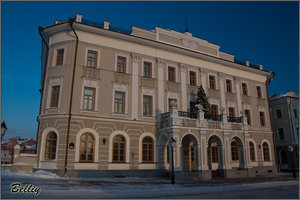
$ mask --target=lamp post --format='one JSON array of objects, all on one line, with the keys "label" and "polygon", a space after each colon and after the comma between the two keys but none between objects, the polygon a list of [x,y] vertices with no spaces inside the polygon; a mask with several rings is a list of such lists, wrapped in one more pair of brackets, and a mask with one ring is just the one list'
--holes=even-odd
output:
[{"label": "lamp post", "polygon": [[294,160],[295,150],[294,149],[295,145],[291,144],[288,146],[289,153],[290,152],[292,163],[292,165],[293,177],[296,178],[296,176],[294,164]]},{"label": "lamp post", "polygon": [[172,136],[169,140],[169,144],[171,148],[171,183],[174,184],[175,184],[175,180],[174,167],[174,154],[173,156],[174,152],[174,149],[176,142],[174,138]]},{"label": "lamp post", "polygon": [[3,138],[7,129],[8,129],[5,123],[5,122],[4,120],[1,124],[1,142]]}]

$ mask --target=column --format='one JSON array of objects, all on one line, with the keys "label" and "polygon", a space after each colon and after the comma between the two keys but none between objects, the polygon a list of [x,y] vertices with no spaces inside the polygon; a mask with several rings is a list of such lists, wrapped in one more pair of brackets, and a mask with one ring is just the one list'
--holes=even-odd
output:
[{"label": "column", "polygon": [[222,150],[222,146],[220,145],[217,146],[218,160],[218,169],[223,169],[223,159]]},{"label": "column", "polygon": [[244,134],[245,139],[244,150],[244,159],[245,157],[244,162],[245,162],[244,164],[245,168],[252,168],[250,160],[249,144],[249,140],[248,137],[249,139],[249,134]]},{"label": "column", "polygon": [[207,92],[206,79],[206,69],[202,68],[199,69],[201,78],[201,84],[205,92]]},{"label": "column", "polygon": [[185,71],[186,67],[181,63],[179,63],[180,72],[181,76],[181,88],[182,104],[182,109],[183,111],[187,111],[187,99],[186,84],[186,69]]},{"label": "column", "polygon": [[[200,151],[201,155],[201,162],[200,167],[201,165],[201,170],[208,170],[208,163],[207,150],[208,146],[207,145],[206,138],[205,136],[201,136],[201,153]],[[207,132],[203,133],[204,134]]]},{"label": "column", "polygon": [[241,115],[240,112],[241,111],[242,111],[241,97],[240,86],[240,79],[238,77],[234,77],[235,82],[236,86],[237,104],[238,102],[238,113],[239,117]]},{"label": "column", "polygon": [[157,61],[158,71],[157,83],[158,91],[158,108],[160,113],[161,113],[165,112],[164,107],[164,88],[163,67],[165,63],[165,60],[157,58],[156,61]]},{"label": "column", "polygon": [[131,53],[132,61],[132,95],[131,99],[132,105],[132,119],[137,119],[138,117],[138,98],[139,100],[138,93],[138,66],[139,58],[138,54],[134,53]]},{"label": "column", "polygon": [[223,114],[222,118],[223,116],[223,121],[226,122],[227,122],[227,118],[226,115],[227,117],[226,112],[227,114],[226,110],[225,95],[224,77],[224,74],[220,72],[218,73],[220,85],[221,98],[221,102],[222,108],[224,108]]},{"label": "column", "polygon": [[225,165],[226,169],[232,169],[231,162],[231,146],[230,142],[229,133],[224,132],[224,143],[225,151],[224,149],[225,153],[224,151],[225,157],[225,163],[226,161]]}]

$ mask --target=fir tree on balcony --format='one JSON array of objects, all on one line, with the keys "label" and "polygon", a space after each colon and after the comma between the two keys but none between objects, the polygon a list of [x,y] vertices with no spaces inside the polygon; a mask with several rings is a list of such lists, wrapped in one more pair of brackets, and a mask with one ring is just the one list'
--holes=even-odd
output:
[{"label": "fir tree on balcony", "polygon": [[[206,119],[210,117],[211,115],[211,109],[210,105],[208,101],[208,99],[204,90],[201,84],[200,87],[198,89],[196,101],[196,105],[199,104],[203,106],[202,107],[201,109],[204,113],[204,118]],[[197,111],[200,109],[196,106],[196,112]]]}]

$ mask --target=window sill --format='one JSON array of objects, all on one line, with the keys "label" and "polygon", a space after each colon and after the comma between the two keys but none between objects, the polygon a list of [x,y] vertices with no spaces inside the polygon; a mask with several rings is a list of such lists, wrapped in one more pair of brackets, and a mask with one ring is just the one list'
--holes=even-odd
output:
[{"label": "window sill", "polygon": [[80,109],[80,112],[89,113],[93,113],[97,114],[97,111],[93,110]]},{"label": "window sill", "polygon": [[55,111],[59,110],[59,107],[50,107],[45,109],[47,110],[45,111]]},{"label": "window sill", "polygon": [[57,162],[57,159],[52,160],[48,160],[42,159],[44,160],[40,160],[40,162]]},{"label": "window sill", "polygon": [[128,116],[128,114],[126,113],[119,113],[113,112],[112,115],[119,116]]},{"label": "window sill", "polygon": [[143,115],[140,117],[147,119],[152,119],[150,120],[154,119],[154,116],[152,115]]}]

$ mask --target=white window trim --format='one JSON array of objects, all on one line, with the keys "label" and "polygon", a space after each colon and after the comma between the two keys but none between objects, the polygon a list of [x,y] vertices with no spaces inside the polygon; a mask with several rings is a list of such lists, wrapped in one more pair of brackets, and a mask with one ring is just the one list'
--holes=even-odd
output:
[{"label": "white window trim", "polygon": [[[156,163],[156,151],[155,146],[156,148],[156,143],[154,134],[149,132],[146,132],[142,134],[139,138],[139,163],[142,164],[151,164]],[[148,136],[151,137],[153,140],[153,163],[143,163],[142,158],[142,140],[146,137]]]},{"label": "white window trim", "polygon": [[155,78],[154,75],[154,62],[151,60],[146,59],[142,59],[142,69],[141,76],[145,77],[144,76],[144,62],[148,62],[151,63],[151,77],[149,78]]},{"label": "white window trim", "polygon": [[187,85],[190,85],[191,87],[190,82],[190,72],[195,72],[196,74],[196,86],[197,88],[200,84],[199,85],[198,71],[197,70],[189,69],[188,70],[188,80],[187,78],[188,82]]},{"label": "white window trim", "polygon": [[[168,68],[171,67],[175,68],[175,81],[174,82],[176,83],[180,82],[179,81],[178,75],[179,77],[178,72],[178,67],[177,66],[173,64],[167,63],[166,66],[167,66],[166,69],[166,79],[164,80],[168,80],[169,82],[168,72]],[[170,81],[171,82],[172,82],[174,81]]]},{"label": "white window trim", "polygon": [[[247,142],[249,154],[248,157],[249,155],[249,160],[251,163],[256,162],[258,161],[257,150],[257,146],[256,142],[252,139],[248,139],[248,142]],[[253,161],[251,160],[250,147],[250,143],[251,141],[254,145],[255,157],[255,161]]]},{"label": "white window trim", "polygon": [[255,87],[256,94],[255,95],[258,99],[259,97],[257,95],[257,87],[260,87],[261,89],[261,97],[259,98],[264,99],[265,98],[264,93],[263,86],[260,84],[256,84]]},{"label": "white window trim", "polygon": [[[49,78],[48,81],[49,81],[47,95],[46,109],[59,109],[61,104],[61,97],[63,93],[62,94],[63,88],[63,77],[61,76],[62,77],[53,78]],[[50,107],[52,95],[52,87],[54,87],[55,86],[60,86],[59,97],[58,102],[58,106],[56,107]]]},{"label": "white window trim", "polygon": [[235,87],[234,81],[233,78],[229,77],[226,77],[225,75],[225,84],[224,82],[225,86],[224,84],[225,93],[229,93],[230,92],[227,92],[226,80],[230,80],[231,82],[231,88],[232,92],[231,93],[234,94],[236,92]]},{"label": "white window trim", "polygon": [[85,133],[91,133],[94,137],[95,141],[94,152],[95,150],[94,158],[94,162],[91,163],[96,163],[98,162],[99,146],[99,137],[98,133],[94,130],[90,128],[84,128],[79,131],[76,136],[75,151],[75,162],[79,162],[80,150],[80,140],[81,136]]},{"label": "white window trim", "polygon": [[[266,127],[267,129],[268,125],[266,115],[266,108],[263,106],[258,106],[258,111],[259,125],[261,127]],[[260,112],[263,112],[264,114],[265,126],[262,126],[260,122]]]},{"label": "white window trim", "polygon": [[[80,110],[86,112],[97,112],[98,110],[98,104],[99,88],[99,80],[89,79],[82,77],[82,86],[81,97],[81,101]],[[93,111],[87,110],[85,110],[83,106],[84,102],[84,88],[86,87],[95,88],[95,104],[94,109]]]},{"label": "white window trim", "polygon": [[65,65],[66,59],[66,57],[67,45],[60,45],[58,46],[53,48],[53,55],[54,53],[52,63],[52,67],[60,66],[62,65],[56,65],[57,55],[57,51],[61,49],[64,49],[63,64],[64,65]]},{"label": "white window trim", "polygon": [[[47,128],[43,131],[41,141],[41,146],[40,151],[41,149],[40,156],[40,161],[46,161],[53,162],[57,162],[58,152],[59,143],[59,139],[60,139],[58,130],[52,127],[48,127],[50,128]],[[51,132],[52,132],[56,133],[57,137],[56,144],[56,152],[55,159],[53,160],[46,160],[45,157],[46,140],[46,136]]]},{"label": "white window trim", "polygon": [[[144,88],[142,86],[141,90],[142,88],[141,97],[141,116],[144,117],[154,117],[155,115],[155,93],[154,89]],[[147,116],[143,114],[143,102],[144,104],[143,99],[144,95],[149,96],[153,97],[152,98],[152,114],[151,116]]]},{"label": "white window trim", "polygon": [[169,107],[169,98],[176,99],[177,103],[177,107],[180,111],[180,101],[179,103],[180,98],[179,98],[177,93],[169,92],[167,92],[167,100],[166,98],[167,102],[167,112],[170,112]]},{"label": "white window trim", "polygon": [[115,163],[121,165],[128,164],[130,161],[130,139],[127,133],[123,131],[118,130],[116,131],[115,131],[110,135],[109,140],[109,156],[108,154],[109,158],[108,159],[109,163],[116,164],[112,162],[113,148],[113,138],[117,135],[121,135],[125,137],[126,143],[126,162],[122,163]]},{"label": "white window trim", "polygon": [[90,51],[94,51],[97,52],[97,63],[96,68],[100,68],[100,53],[101,53],[100,49],[96,49],[88,47],[85,49],[85,61],[83,65],[83,66],[87,66],[88,54],[89,49]]},{"label": "white window trim", "polygon": [[[117,65],[118,61],[117,63],[118,59],[117,61],[118,56],[125,57],[126,57],[126,72],[124,73],[128,74],[129,66],[129,56],[125,54],[120,53],[116,53],[115,56],[115,72],[119,72],[117,70]],[[118,73],[123,73],[121,72],[120,72]]]},{"label": "white window trim", "polygon": [[[271,145],[269,141],[265,139],[263,139],[261,143],[261,151],[262,155],[261,153],[262,157],[262,161],[265,162],[269,162],[273,161],[272,156]],[[263,145],[264,141],[265,142],[268,144],[269,150],[270,161],[266,161],[264,160]]]},{"label": "white window trim", "polygon": [[207,79],[208,83],[207,81],[207,86],[209,89],[213,89],[211,88],[210,87],[210,82],[209,78],[210,76],[214,76],[215,80],[215,90],[220,90],[219,85],[219,80],[217,79],[218,75],[213,73],[207,73]]},{"label": "white window trim", "polygon": [[[127,84],[123,84],[115,83],[113,84],[112,101],[112,112],[113,114],[124,115],[128,115],[128,86]],[[115,110],[115,92],[124,92],[125,94],[125,109],[124,113],[116,113]]]},{"label": "white window trim", "polygon": [[[221,112],[220,111],[221,106],[219,105],[221,105],[218,99],[213,98],[209,98],[209,104],[212,105],[217,105],[218,109],[218,114],[219,116]],[[224,111],[226,111],[229,109],[227,108],[228,109]]]},{"label": "white window trim", "polygon": [[[240,85],[241,89],[240,87],[241,90],[240,91],[242,96],[250,96],[249,89],[249,83],[245,81],[241,81]],[[243,83],[245,83],[247,88],[247,95],[244,95],[243,92],[243,86],[242,88]]]}]

